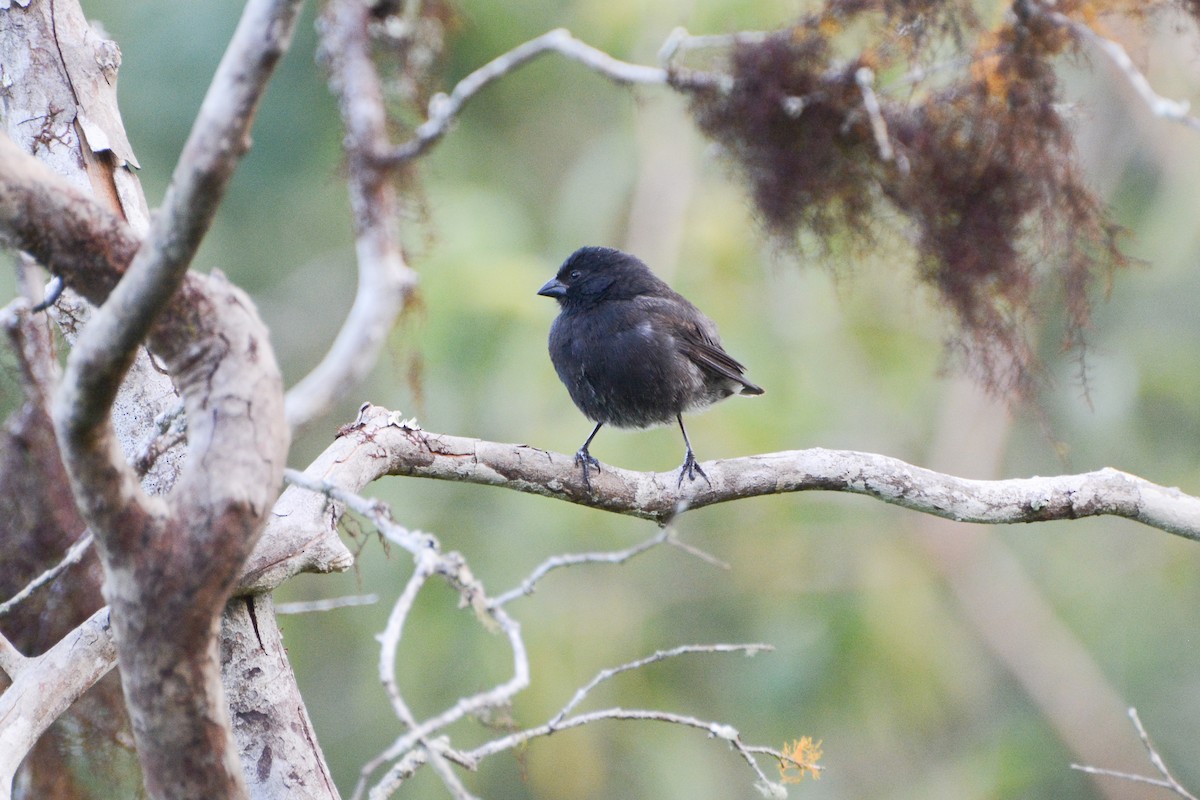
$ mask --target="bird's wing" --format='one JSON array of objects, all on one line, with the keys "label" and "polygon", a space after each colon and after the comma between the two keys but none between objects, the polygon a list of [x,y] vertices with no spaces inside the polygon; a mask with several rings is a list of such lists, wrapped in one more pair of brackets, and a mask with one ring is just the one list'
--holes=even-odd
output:
[{"label": "bird's wing", "polygon": [[764,390],[744,378],[745,367],[726,352],[719,345],[707,340],[701,332],[696,338],[685,336],[680,339],[680,350],[702,369],[732,380],[741,385],[743,394],[761,394]]},{"label": "bird's wing", "polygon": [[643,296],[640,300],[655,319],[656,323],[669,331],[677,343],[680,352],[703,370],[739,383],[747,394],[761,394],[764,390],[744,378],[745,367],[725,351],[717,338],[715,325],[697,309],[683,298],[663,298]]}]

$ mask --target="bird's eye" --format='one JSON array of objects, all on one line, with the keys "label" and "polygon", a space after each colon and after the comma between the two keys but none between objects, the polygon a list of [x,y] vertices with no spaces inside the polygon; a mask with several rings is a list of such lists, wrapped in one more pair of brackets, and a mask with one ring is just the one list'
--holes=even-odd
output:
[{"label": "bird's eye", "polygon": [[573,280],[578,280],[581,276],[581,272],[578,270],[573,270],[570,274],[570,278]]}]

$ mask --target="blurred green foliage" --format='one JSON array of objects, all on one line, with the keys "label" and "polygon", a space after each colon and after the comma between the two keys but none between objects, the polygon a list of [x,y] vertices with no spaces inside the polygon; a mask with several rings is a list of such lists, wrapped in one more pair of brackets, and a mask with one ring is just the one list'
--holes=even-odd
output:
[{"label": "blurred green foliage", "polygon": [[[403,225],[421,282],[422,307],[399,325],[372,381],[295,443],[291,464],[303,467],[364,398],[417,415],[425,429],[573,452],[590,429],[553,374],[544,346],[554,304],[533,294],[568,252],[586,243],[630,247],[719,323],[727,346],[768,394],[729,401],[688,423],[700,459],[815,446],[867,450],[977,477],[1025,476],[1115,466],[1194,493],[1200,490],[1198,199],[1200,136],[1149,116],[1106,63],[1066,65],[1088,174],[1131,232],[1126,245],[1147,267],[1121,275],[1096,315],[1085,375],[1049,335],[1041,340],[1054,380],[1037,409],[1004,410],[971,398],[945,370],[946,313],[913,287],[909,250],[901,238],[821,267],[765,242],[739,187],[666,89],[619,89],[575,64],[549,56],[485,91],[467,108],[455,130],[423,162]],[[1181,781],[1200,791],[1200,771],[1188,745],[1200,731],[1200,639],[1192,613],[1200,600],[1198,545],[1129,522],[1097,520],[1003,529],[937,526],[915,514],[861,498],[814,493],[760,499],[688,514],[677,523],[679,538],[729,563],[724,571],[667,546],[620,567],[591,566],[553,574],[510,610],[523,623],[533,665],[533,686],[517,698],[511,717],[520,726],[542,723],[599,670],[681,643],[764,641],[778,650],[755,657],[694,656],[622,676],[596,692],[586,707],[654,707],[731,723],[747,741],[777,746],[805,734],[823,740],[825,777],[791,788],[793,798],[1094,798],[1101,785],[1066,766],[1102,755],[1071,752],[1038,702],[986,642],[1025,631],[1023,618],[985,634],[971,596],[996,610],[1022,605],[982,562],[970,596],[949,577],[958,547],[999,546],[1023,568],[1039,601],[1076,639],[1125,704],[1136,706]],[[354,292],[353,254],[334,107],[316,67],[311,7],[255,125],[254,142],[196,265],[222,269],[252,294],[266,318],[290,382],[313,366],[336,331]],[[564,733],[488,762],[464,781],[487,798],[753,798],[752,774],[722,743],[657,723],[612,722]],[[348,795],[360,766],[401,732],[376,679],[377,633],[410,571],[409,559],[369,539],[354,574],[295,580],[282,600],[378,591],[381,604],[285,620],[290,654],[339,786]],[[122,46],[122,107],[152,206],[162,190],[242,4],[100,3],[84,4]],[[505,591],[552,553],[624,548],[655,533],[644,523],[495,489],[395,479],[371,487],[406,525],[435,532],[447,549],[459,549],[491,592]],[[801,10],[795,2],[562,0],[501,4],[465,0],[449,47],[444,86],[508,48],[558,25],[621,58],[648,64],[673,26],[708,33],[779,26]],[[418,717],[507,677],[510,657],[503,639],[483,632],[448,589],[430,586],[408,622],[399,676]],[[1195,31],[1183,23],[1161,25],[1135,54],[1161,93],[1196,100]],[[677,431],[603,431],[591,451],[604,462],[645,470],[675,469],[683,454]],[[1098,765],[1150,772],[1118,707],[1095,725],[1114,732],[1123,762]],[[445,792],[426,770],[400,796],[442,798]],[[457,743],[481,742],[489,733],[468,722],[452,730]],[[990,454],[977,431],[1000,442]]]}]

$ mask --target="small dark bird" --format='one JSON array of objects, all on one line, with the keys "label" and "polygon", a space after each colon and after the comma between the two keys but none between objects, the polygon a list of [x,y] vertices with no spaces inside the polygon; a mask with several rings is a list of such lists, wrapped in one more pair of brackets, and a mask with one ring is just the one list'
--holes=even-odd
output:
[{"label": "small dark bird", "polygon": [[723,350],[715,323],[651,272],[640,259],[616,249],[585,246],[569,256],[555,275],[537,293],[557,300],[561,309],[549,334],[549,353],[555,368],[576,406],[596,425],[574,457],[577,465],[582,466],[584,482],[590,489],[589,468],[600,470],[599,462],[589,454],[588,447],[604,423],[623,428],[643,428],[678,421],[687,450],[678,481],[706,476],[695,458],[683,424],[682,412],[702,409],[733,394],[760,395],[765,390],[743,378],[745,368]]}]

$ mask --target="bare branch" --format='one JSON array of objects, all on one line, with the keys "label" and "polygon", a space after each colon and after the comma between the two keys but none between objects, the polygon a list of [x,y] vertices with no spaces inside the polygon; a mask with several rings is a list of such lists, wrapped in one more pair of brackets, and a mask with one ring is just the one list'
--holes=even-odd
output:
[{"label": "bare branch", "polygon": [[584,65],[601,75],[621,84],[666,85],[670,76],[666,69],[633,64],[621,61],[575,38],[568,30],[559,28],[550,31],[524,43],[495,58],[459,81],[450,93],[435,95],[430,101],[427,120],[417,128],[412,139],[393,149],[386,158],[392,163],[403,163],[421,156],[447,133],[458,114],[472,97],[490,84],[546,53],[554,52]]},{"label": "bare branch", "polygon": [[[429,752],[431,762],[435,765],[442,755],[431,747],[429,736],[466,716],[508,704],[513,696],[529,685],[529,669],[528,658],[519,624],[500,608],[487,609],[487,599],[481,586],[472,578],[461,557],[453,553],[438,557],[432,550],[417,557],[419,573],[424,562],[464,592],[464,602],[471,604],[478,614],[486,614],[507,636],[513,656],[513,675],[509,680],[488,690],[460,698],[455,704],[441,713],[417,724],[410,714],[398,713],[409,727],[409,732],[398,738],[390,747],[363,766],[354,797],[361,797],[368,776],[385,763],[401,757],[419,744]],[[407,711],[407,707],[399,697],[398,690],[393,683],[388,690],[395,706]],[[450,789],[456,792],[457,779],[438,768],[439,774]],[[381,637],[381,645],[385,650],[392,646],[387,637]],[[379,785],[392,782],[394,777],[384,776]]]},{"label": "bare branch", "polygon": [[278,615],[293,615],[324,612],[344,608],[377,604],[379,598],[377,594],[372,593],[365,595],[355,595],[338,597],[309,601],[297,601],[277,604],[275,610]]},{"label": "bare branch", "polygon": [[0,616],[8,613],[18,604],[24,600],[40,587],[49,583],[69,567],[79,562],[84,554],[93,542],[93,536],[89,530],[75,542],[59,562],[36,577],[12,597],[0,604]]},{"label": "bare branch", "polygon": [[[317,481],[289,469],[284,476],[294,486],[323,494],[368,518],[384,537],[412,553],[415,561],[414,572],[394,605],[383,633],[378,637],[381,645],[379,676],[396,716],[409,729],[395,743],[363,766],[353,797],[361,798],[370,775],[390,760],[400,759],[369,792],[372,798],[389,797],[416,768],[428,762],[455,798],[471,798],[446,760],[446,755],[429,739],[433,734],[468,715],[504,705],[517,693],[529,685],[529,662],[519,624],[502,609],[489,602],[483,587],[474,577],[462,556],[454,552],[443,554],[436,538],[428,534],[408,530],[394,522],[390,507],[379,501],[365,498],[325,481]],[[491,689],[461,698],[451,707],[426,721],[418,723],[403,697],[395,676],[397,656],[405,622],[419,592],[434,575],[443,578],[460,593],[463,605],[471,607],[480,621],[500,629],[508,638],[513,657],[513,675],[509,680]],[[375,458],[361,449],[356,452],[369,464]],[[413,757],[414,747],[424,754]],[[369,410],[365,405],[359,418]]]},{"label": "bare branch", "polygon": [[[239,593],[262,594],[275,588],[288,578],[301,572],[321,573],[347,570],[353,563],[353,557],[337,536],[337,516],[322,503],[322,496],[307,490],[293,489],[284,493],[276,503],[269,522],[239,581]],[[5,746],[4,755],[12,757],[14,770],[27,753],[19,747],[32,746],[38,735],[70,705],[62,703],[57,687],[69,682],[68,696],[74,700],[117,664],[107,606],[102,612],[103,625],[89,624],[88,647],[72,646],[84,634],[78,630],[54,647],[59,656],[55,660],[39,661],[38,666],[50,680],[48,691],[24,694],[20,699],[22,718],[37,720],[41,726],[20,743],[3,739],[5,726],[0,726],[0,745]],[[309,467],[309,473],[328,475],[355,488],[375,472],[364,472],[363,460],[350,457],[358,445],[345,438],[334,441]],[[7,705],[19,702],[10,686],[0,698],[0,719],[16,718],[4,716]],[[0,770],[0,789],[10,784],[12,776]],[[276,664],[271,670],[277,677],[281,668]],[[256,640],[254,650],[261,649]]]},{"label": "bare branch", "polygon": [[[1174,788],[1170,782],[1133,773],[1129,773],[1091,766],[1072,763],[1070,767],[1077,771],[1092,775],[1116,778],[1132,782],[1150,785],[1174,791]],[[1184,797],[1194,800],[1190,794],[1183,794]]]},{"label": "bare branch", "polygon": [[124,271],[140,245],[140,240],[124,221],[23,150],[8,137],[0,135],[0,230],[11,245],[30,254],[41,264],[55,274],[70,274],[70,284],[94,302],[102,302]]},{"label": "bare branch", "polygon": [[[855,80],[863,97],[863,105],[867,112],[872,131],[881,160],[885,162],[892,162],[896,157],[890,139],[886,123],[884,119],[878,97],[874,90],[875,72],[866,66],[859,68],[855,73]],[[907,164],[900,161],[900,168],[907,173]]]},{"label": "bare branch", "polygon": [[[268,78],[289,42],[300,0],[250,0],[213,80],[163,202],[143,243],[125,224],[74,189],[55,198],[57,182],[20,150],[0,166],[0,229],[15,233],[11,238],[95,302],[104,302],[74,346],[55,403],[55,428],[78,508],[99,541],[126,699],[148,790],[152,796],[240,796],[247,791],[233,745],[215,644],[220,613],[276,495],[289,437],[282,421],[282,383],[264,328],[248,299],[220,276],[188,276],[187,270],[237,164],[249,145],[248,132]],[[174,379],[188,409],[190,465],[166,500],[146,495],[121,451],[112,421],[112,401],[143,340],[148,339]],[[62,245],[95,237],[85,251],[102,257],[90,260]],[[54,39],[60,54],[80,43]],[[22,197],[38,198],[35,207],[20,206]]]},{"label": "bare branch", "polygon": [[663,528],[658,534],[632,547],[617,551],[577,553],[551,556],[540,563],[520,585],[498,596],[491,601],[491,606],[503,606],[520,597],[533,594],[537,583],[551,571],[562,568],[591,563],[621,564],[668,541],[671,535],[669,528]]},{"label": "bare branch", "polygon": [[1130,706],[1128,714],[1135,728],[1152,764],[1169,784],[1173,791],[1188,800],[1197,800],[1194,796],[1185,790],[1174,777],[1167,768],[1164,761],[1152,743],[1146,730],[1141,721],[1136,708]]},{"label": "bare branch", "polygon": [[1169,790],[1185,800],[1198,800],[1195,796],[1179,783],[1166,766],[1164,761],[1151,741],[1147,732],[1141,721],[1136,708],[1130,707],[1127,712],[1147,753],[1148,759],[1162,777],[1158,779],[1140,775],[1079,764],[1070,764],[1071,768],[1085,773],[1117,778],[1133,782],[1151,785]]},{"label": "bare branch", "polygon": [[289,425],[296,430],[326,412],[349,391],[358,386],[374,366],[399,313],[417,288],[418,275],[406,264],[396,226],[400,208],[392,174],[382,164],[382,156],[390,147],[386,109],[381,81],[371,57],[369,33],[370,5],[356,0],[330,0],[317,25],[321,37],[320,57],[330,72],[330,87],[335,96],[346,132],[344,139],[348,170],[348,184],[356,244],[358,287],[353,305],[327,354],[318,365],[287,393],[286,414]]},{"label": "bare branch", "polygon": [[775,31],[741,31],[730,33],[692,35],[684,27],[677,27],[668,36],[659,50],[658,57],[660,63],[667,66],[671,65],[680,53],[702,49],[725,48],[740,44],[760,44],[779,32]]},{"label": "bare branch", "polygon": [[553,570],[592,563],[621,564],[662,544],[669,544],[709,564],[722,569],[729,569],[728,564],[705,552],[676,538],[671,527],[666,526],[656,535],[628,548],[615,551],[562,554],[549,557],[541,563],[516,587],[491,600],[493,606],[505,605],[520,597],[532,595],[538,582]]},{"label": "bare branch", "polygon": [[332,481],[315,479],[306,474],[287,468],[284,472],[284,479],[294,486],[325,495],[370,520],[388,540],[402,547],[415,556],[429,549],[440,549],[440,545],[432,535],[417,531],[412,531],[394,522],[391,516],[390,508],[384,503],[363,497],[339,486]]},{"label": "bare branch", "polygon": [[1157,117],[1182,124],[1200,133],[1200,118],[1189,115],[1190,105],[1186,100],[1180,101],[1164,97],[1155,91],[1146,77],[1137,67],[1126,51],[1120,44],[1097,33],[1085,23],[1074,20],[1059,12],[1050,10],[1034,2],[1037,13],[1070,30],[1077,38],[1088,42],[1100,50],[1125,77],[1131,87],[1150,112]]},{"label": "bare branch", "polygon": [[427,432],[401,421],[385,410],[372,406],[362,415],[359,430],[345,432],[369,445],[378,468],[391,474],[465,482],[506,488],[663,523],[682,511],[745,498],[811,490],[850,492],[955,521],[991,524],[1035,522],[1107,515],[1124,517],[1192,540],[1200,540],[1200,499],[1111,468],[1075,475],[975,481],[929,470],[884,455],[818,448],[780,452],[702,463],[712,483],[677,481],[677,472],[640,473],[606,465],[590,480],[592,492],[585,486],[573,457],[521,444],[507,444]]},{"label": "bare branch", "polygon": [[[353,798],[359,800],[367,790],[368,777],[390,760],[396,762],[369,791],[370,800],[388,798],[421,766],[429,762],[455,798],[471,797],[446,762],[452,760],[473,770],[482,757],[514,747],[532,738],[601,719],[653,719],[698,727],[727,740],[751,766],[763,786],[773,786],[754,759],[753,752],[766,753],[787,760],[768,748],[747,749],[731,726],[664,712],[614,709],[566,718],[569,713],[598,685],[622,673],[683,654],[740,652],[750,655],[773,649],[769,644],[743,644],[687,645],[657,652],[645,658],[602,671],[576,693],[563,709],[545,726],[498,739],[469,753],[454,753],[430,736],[465,716],[504,705],[529,684],[528,660],[519,626],[501,607],[505,602],[530,591],[537,579],[556,567],[593,562],[621,563],[669,539],[669,530],[624,551],[563,556],[543,562],[519,589],[491,601],[458,554],[439,554],[436,538],[410,532],[393,523],[389,507],[378,501],[365,499],[326,483],[314,482],[289,470],[285,478],[294,485],[308,487],[359,511],[373,521],[384,535],[414,553],[415,570],[397,600],[380,640],[379,676],[397,717],[410,729],[383,752],[363,765]],[[462,593],[463,603],[472,607],[479,618],[489,617],[509,638],[514,660],[514,675],[509,681],[490,690],[459,699],[451,708],[418,724],[396,681],[396,660],[404,625],[420,590],[437,573],[443,576]],[[357,422],[342,432],[349,439],[379,419],[379,409],[364,405]],[[371,460],[378,460],[380,455],[374,448],[361,454]],[[364,435],[367,442],[375,443],[377,432]],[[412,433],[411,421],[405,421],[405,430]]]},{"label": "bare branch", "polygon": [[[469,798],[470,796],[439,750],[429,742],[427,734],[416,733],[420,727],[400,692],[396,677],[396,657],[404,624],[420,590],[432,575],[439,571],[441,557],[432,548],[417,553],[415,570],[404,590],[396,601],[384,631],[379,637],[381,648],[379,667],[379,676],[397,717],[413,734],[415,741],[427,753],[428,761],[455,798]],[[391,787],[398,788],[400,783],[386,775],[381,783],[370,792],[372,798],[390,796]]]},{"label": "bare branch", "polygon": [[781,767],[793,767],[818,776],[824,767],[810,761],[803,761],[776,748],[764,746],[745,745],[743,749],[748,753],[769,756],[778,762]]},{"label": "bare branch", "polygon": [[694,728],[704,731],[711,737],[725,740],[742,756],[764,786],[775,786],[762,771],[749,748],[741,740],[738,731],[727,724],[699,719],[695,717],[670,712],[636,709],[611,708],[581,714],[562,720],[556,725],[546,724],[514,733],[488,742],[472,750],[462,753],[463,758],[472,763],[477,763],[487,757],[523,745],[532,739],[605,720],[658,721]]},{"label": "bare branch", "polygon": [[7,648],[6,671],[19,662],[12,684],[0,696],[0,719],[12,724],[0,725],[0,796],[6,796],[18,767],[40,735],[85,691],[112,668],[116,658],[110,627],[108,608],[98,611],[40,656],[14,662],[11,645]]},{"label": "bare branch", "polygon": [[[367,775],[388,761],[398,758],[420,743],[428,748],[430,735],[467,716],[507,704],[513,696],[529,685],[529,662],[519,624],[500,608],[487,608],[487,599],[482,587],[473,577],[460,556],[452,553],[436,558],[435,570],[463,592],[463,601],[472,606],[478,615],[485,614],[507,635],[513,659],[513,675],[509,680],[491,689],[458,699],[453,706],[419,724],[412,725],[408,733],[400,737],[387,750],[364,765],[355,797],[359,796]],[[429,556],[417,556],[419,562]]]},{"label": "bare branch", "polygon": [[[720,570],[729,571],[731,568],[730,564],[714,555],[674,536],[672,532],[668,537],[666,543]],[[669,531],[673,530],[668,528]]]},{"label": "bare branch", "polygon": [[771,652],[775,649],[771,644],[732,644],[686,645],[667,650],[660,650],[649,656],[601,671],[587,684],[580,688],[571,699],[548,723],[551,728],[557,727],[568,714],[598,685],[622,673],[638,669],[653,663],[686,654],[703,653],[722,653],[741,652],[751,657],[761,652]]},{"label": "bare branch", "polygon": [[[111,473],[105,462],[111,461],[111,444],[93,435],[105,417],[134,352],[149,332],[152,323],[178,289],[239,161],[249,147],[249,132],[259,100],[276,63],[287,47],[300,4],[298,0],[266,0],[248,5],[210,87],[145,242],[133,260],[125,276],[90,322],[87,335],[81,338],[70,356],[56,415],[62,446],[75,455],[66,459],[73,474],[81,472],[74,465],[86,457],[95,464],[90,474]],[[86,512],[97,513],[95,493],[111,492],[110,496],[122,496],[121,486],[112,478],[81,497]]]},{"label": "bare branch", "polygon": [[394,604],[384,630],[378,637],[381,646],[378,668],[378,676],[397,717],[410,729],[416,728],[417,724],[401,695],[396,680],[396,658],[405,622],[420,590],[437,569],[437,554],[431,549],[416,556],[416,567],[408,582]]},{"label": "bare branch", "polygon": [[[791,760],[774,749],[760,746],[751,747],[742,743],[736,729],[726,724],[701,720],[690,716],[661,711],[615,708],[586,713],[567,718],[566,714],[580,702],[599,684],[623,672],[641,668],[655,662],[690,653],[711,653],[742,652],[749,655],[774,649],[763,644],[741,645],[714,644],[710,645],[687,645],[668,650],[601,672],[590,682],[578,691],[559,714],[546,724],[498,738],[467,752],[448,753],[438,742],[426,743],[422,750],[399,750],[393,746],[394,758],[406,753],[370,792],[370,799],[386,798],[430,756],[443,755],[472,770],[486,757],[520,746],[535,738],[607,719],[636,720],[656,720],[705,730],[711,736],[724,739],[741,755],[755,773],[762,786],[774,786],[759,766],[753,754],[758,753],[768,755],[782,762]],[[362,779],[354,797],[361,797]],[[411,744],[414,738],[411,733],[407,740]],[[364,766],[364,778],[369,770]]]}]

